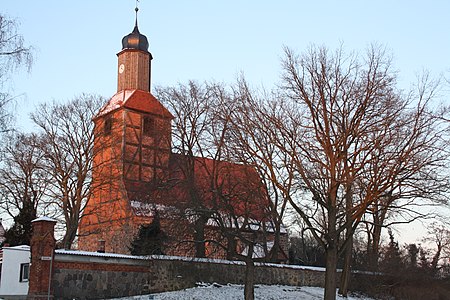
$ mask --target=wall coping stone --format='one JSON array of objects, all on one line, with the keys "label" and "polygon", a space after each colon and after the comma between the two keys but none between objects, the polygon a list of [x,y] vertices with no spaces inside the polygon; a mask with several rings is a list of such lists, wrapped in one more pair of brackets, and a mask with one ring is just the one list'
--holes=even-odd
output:
[{"label": "wall coping stone", "polygon": [[[89,263],[112,264],[132,265],[139,266],[149,266],[150,262],[149,258],[141,257],[136,257],[116,254],[108,253],[102,253],[67,250],[55,250],[55,261],[60,262],[70,262]],[[108,254],[106,255],[95,255],[97,254]]]},{"label": "wall coping stone", "polygon": [[[241,261],[233,261],[221,259],[203,258],[157,255],[141,256],[137,256],[113,253],[104,253],[73,250],[59,249],[55,251],[55,261],[66,261],[92,263],[105,263],[112,264],[110,263],[133,265],[148,265],[151,260],[180,261],[199,263],[230,264],[233,265],[245,265],[245,262]],[[325,268],[321,267],[294,265],[267,263],[258,262],[254,264],[257,267],[262,267],[283,268],[307,270],[325,272]]]}]

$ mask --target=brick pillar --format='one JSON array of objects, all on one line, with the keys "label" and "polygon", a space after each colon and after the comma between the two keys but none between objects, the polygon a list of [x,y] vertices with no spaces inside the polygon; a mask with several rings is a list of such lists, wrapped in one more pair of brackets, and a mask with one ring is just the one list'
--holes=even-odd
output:
[{"label": "brick pillar", "polygon": [[32,221],[32,227],[33,231],[31,241],[31,261],[29,281],[28,299],[41,299],[46,298],[50,295],[51,298],[53,298],[51,290],[49,294],[49,292],[52,270],[53,260],[56,241],[54,237],[54,227],[57,221],[46,217],[42,217]]}]

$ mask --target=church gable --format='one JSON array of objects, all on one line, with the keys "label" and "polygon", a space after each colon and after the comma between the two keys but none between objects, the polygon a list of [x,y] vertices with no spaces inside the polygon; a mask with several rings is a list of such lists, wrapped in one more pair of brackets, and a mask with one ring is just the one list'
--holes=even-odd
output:
[{"label": "church gable", "polygon": [[135,110],[146,113],[152,114],[163,118],[170,119],[174,118],[170,112],[150,93],[143,91],[139,90],[135,90],[125,101],[123,106],[130,109]]}]

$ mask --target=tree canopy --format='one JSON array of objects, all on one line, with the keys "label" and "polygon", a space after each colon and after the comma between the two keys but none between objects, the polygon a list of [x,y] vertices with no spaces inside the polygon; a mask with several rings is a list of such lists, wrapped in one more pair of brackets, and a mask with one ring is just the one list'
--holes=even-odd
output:
[{"label": "tree canopy", "polygon": [[19,25],[17,20],[12,19],[5,15],[0,13],[0,131],[3,132],[9,129],[9,126],[13,115],[10,110],[13,108],[9,106],[14,99],[10,92],[11,87],[8,83],[12,72],[24,66],[29,72],[33,62],[33,48],[25,44],[24,37],[19,32]]}]

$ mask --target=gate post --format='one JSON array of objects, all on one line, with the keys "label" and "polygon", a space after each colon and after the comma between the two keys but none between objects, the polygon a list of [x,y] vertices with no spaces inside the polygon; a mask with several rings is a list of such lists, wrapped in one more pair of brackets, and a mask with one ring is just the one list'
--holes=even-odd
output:
[{"label": "gate post", "polygon": [[41,217],[32,221],[32,227],[33,231],[31,241],[31,260],[29,282],[29,287],[27,299],[48,299],[53,298],[51,288],[52,270],[56,241],[54,237],[54,228],[56,221],[47,217]]}]

